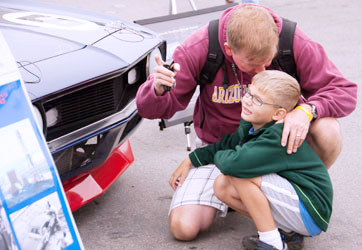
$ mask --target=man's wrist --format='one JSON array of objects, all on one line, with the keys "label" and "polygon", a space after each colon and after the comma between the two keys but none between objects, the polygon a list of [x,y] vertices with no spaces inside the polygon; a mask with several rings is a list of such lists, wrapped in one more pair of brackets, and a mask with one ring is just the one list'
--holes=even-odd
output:
[{"label": "man's wrist", "polygon": [[316,118],[317,120],[318,114],[315,104],[314,106],[314,104],[310,104],[312,107],[312,114],[313,118],[312,120],[313,122]]},{"label": "man's wrist", "polygon": [[308,111],[311,113],[312,117],[312,121],[313,121],[318,117],[318,113],[315,105],[314,104],[304,103],[300,105],[303,105],[304,108],[308,108]]},{"label": "man's wrist", "polygon": [[164,93],[165,92],[163,88],[162,87],[162,86],[157,87],[155,86],[154,85],[154,89],[156,96],[162,96]]},{"label": "man's wrist", "polygon": [[297,105],[296,109],[302,110],[308,117],[311,122],[313,118],[312,111],[312,107],[308,104],[302,104],[298,106]]},{"label": "man's wrist", "polygon": [[312,109],[313,109],[311,104],[303,103],[299,105],[301,106],[305,109],[311,114],[312,114]]}]

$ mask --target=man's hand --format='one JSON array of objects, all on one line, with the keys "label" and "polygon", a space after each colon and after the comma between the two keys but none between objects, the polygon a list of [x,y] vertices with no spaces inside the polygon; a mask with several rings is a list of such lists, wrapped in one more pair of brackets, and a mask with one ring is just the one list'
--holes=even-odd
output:
[{"label": "man's hand", "polygon": [[[297,152],[298,147],[301,145],[306,138],[309,129],[310,123],[310,119],[308,115],[302,110],[298,109],[294,109],[294,110],[288,113],[284,119],[284,126],[282,136],[281,144],[284,148],[287,144],[287,153],[289,154]],[[300,105],[311,113],[312,113],[312,107],[307,104],[302,104]]]},{"label": "man's hand", "polygon": [[170,178],[169,181],[170,186],[171,186],[174,191],[176,190],[177,186],[181,186],[186,178],[190,169],[192,165],[192,163],[189,157],[186,157],[176,170],[174,172]]},{"label": "man's hand", "polygon": [[161,58],[157,55],[156,54],[155,59],[157,65],[154,70],[154,86],[156,94],[156,95],[161,96],[165,91],[162,86],[167,86],[172,87],[173,83],[174,85],[176,73],[180,71],[180,65],[176,63],[175,63],[173,67],[173,71],[170,70],[162,66],[165,64]]}]

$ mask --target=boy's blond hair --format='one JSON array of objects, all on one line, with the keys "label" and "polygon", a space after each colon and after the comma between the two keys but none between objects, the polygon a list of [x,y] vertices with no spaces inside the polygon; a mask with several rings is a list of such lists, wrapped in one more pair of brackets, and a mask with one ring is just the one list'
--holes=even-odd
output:
[{"label": "boy's blond hair", "polygon": [[276,25],[272,16],[265,8],[251,5],[245,5],[247,6],[242,6],[233,12],[227,24],[227,42],[234,53],[237,53],[241,50],[245,51],[247,55],[247,59],[251,61],[263,61],[274,57],[277,51],[279,37],[278,36],[278,30]]},{"label": "boy's blond hair", "polygon": [[296,105],[298,101],[301,94],[300,86],[296,79],[284,72],[276,70],[267,70],[259,73],[255,75],[252,79],[252,84],[258,89],[264,93],[269,95],[272,99],[274,104],[279,105],[286,109],[288,111],[292,110]]}]

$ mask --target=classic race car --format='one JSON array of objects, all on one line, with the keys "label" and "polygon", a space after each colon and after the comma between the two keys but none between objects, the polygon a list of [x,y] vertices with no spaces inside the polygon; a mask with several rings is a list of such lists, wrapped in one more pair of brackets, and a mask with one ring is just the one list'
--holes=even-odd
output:
[{"label": "classic race car", "polygon": [[137,90],[154,67],[154,55],[158,54],[164,58],[166,53],[166,43],[159,36],[148,29],[136,24],[103,15],[50,4],[39,3],[30,1],[2,0],[0,4],[0,30],[13,53],[35,111],[39,125],[43,131],[57,168],[72,211],[101,195],[125,170],[134,160],[128,137],[134,132],[142,119],[137,113],[135,98]]}]

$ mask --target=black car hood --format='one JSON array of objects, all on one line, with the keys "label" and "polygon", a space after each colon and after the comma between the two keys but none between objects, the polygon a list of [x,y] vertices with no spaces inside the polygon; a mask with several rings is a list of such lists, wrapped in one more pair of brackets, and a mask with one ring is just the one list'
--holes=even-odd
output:
[{"label": "black car hood", "polygon": [[[30,83],[26,85],[32,100],[36,98],[91,78],[126,67],[140,58],[162,41],[156,34],[146,28],[136,24],[95,13],[51,4],[47,4],[28,1],[0,0],[0,30],[3,34],[17,62],[25,83],[37,82],[36,86]],[[62,64],[72,61],[72,65],[87,65],[89,72],[75,79],[68,81],[64,79],[49,79],[52,72],[59,70],[64,73],[68,70],[76,70]],[[87,56],[79,57],[85,53],[79,53],[80,49],[91,51],[93,58],[99,58],[103,63],[108,61],[103,59],[110,58],[112,63],[100,65],[85,60],[92,60]],[[52,82],[51,86],[41,86],[45,77]],[[93,71],[93,67],[99,67]]]}]

